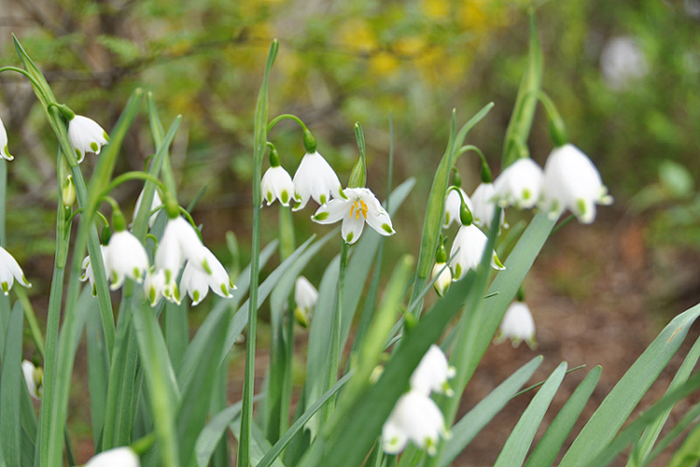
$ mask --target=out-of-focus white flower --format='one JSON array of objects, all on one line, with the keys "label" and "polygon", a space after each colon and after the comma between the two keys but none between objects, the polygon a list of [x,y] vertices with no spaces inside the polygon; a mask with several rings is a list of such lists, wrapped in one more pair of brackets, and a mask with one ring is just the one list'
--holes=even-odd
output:
[{"label": "out-of-focus white flower", "polygon": [[197,233],[189,222],[179,216],[168,220],[154,258],[156,270],[164,270],[166,279],[166,286],[164,290],[164,295],[168,300],[179,301],[179,293],[175,280],[185,260],[191,262],[194,267],[204,271],[204,262],[206,254],[204,247]]},{"label": "out-of-focus white flower", "polygon": [[508,338],[512,340],[512,346],[518,347],[521,341],[525,341],[529,347],[533,349],[536,347],[535,334],[535,326],[533,318],[529,308],[525,303],[516,301],[512,303],[506,312],[501,323],[496,341],[502,341]]},{"label": "out-of-focus white flower", "polygon": [[140,467],[140,461],[139,457],[133,449],[129,447],[120,447],[101,452],[90,459],[83,467]]},{"label": "out-of-focus white flower", "polygon": [[91,119],[80,115],[76,115],[73,119],[69,121],[68,135],[70,142],[74,149],[79,163],[83,160],[86,153],[91,152],[99,154],[102,147],[109,142],[109,138],[106,132],[98,123]]},{"label": "out-of-focus white flower", "polygon": [[505,207],[513,205],[521,209],[534,207],[539,200],[542,183],[543,173],[542,168],[529,157],[519,159],[506,168],[497,178],[494,183],[495,196],[501,206]]},{"label": "out-of-focus white flower", "polygon": [[11,161],[15,158],[9,153],[8,144],[8,138],[6,130],[3,123],[0,118],[0,156],[9,161]]},{"label": "out-of-focus white flower", "polygon": [[443,296],[445,292],[449,287],[452,280],[452,276],[450,268],[446,263],[442,262],[436,262],[432,270],[431,278],[435,278],[437,275],[437,279],[435,279],[434,286],[436,292],[439,296]]},{"label": "out-of-focus white flower", "polygon": [[[143,285],[145,294],[148,298],[149,302],[152,307],[155,307],[163,297],[166,286],[166,279],[165,272],[162,270],[155,271],[152,267],[147,273]],[[179,293],[177,298],[175,296],[175,300],[179,305]]]},{"label": "out-of-focus white flower", "polygon": [[633,81],[642,77],[647,73],[649,69],[647,61],[636,40],[631,37],[615,37],[607,41],[602,50],[600,60],[600,64],[603,78],[608,86],[614,90],[622,90],[628,87]]},{"label": "out-of-focus white flower", "polygon": [[283,206],[288,207],[290,202],[294,197],[295,187],[291,177],[285,169],[281,166],[269,167],[261,179],[261,186],[262,194],[268,206],[272,204],[277,199]]},{"label": "out-of-focus white flower", "polygon": [[146,272],[149,268],[148,256],[143,245],[134,235],[124,230],[113,233],[108,244],[107,253],[107,257],[105,263],[107,276],[111,278],[112,282],[110,289],[115,290],[121,287],[127,277],[139,283],[143,282]]},{"label": "out-of-focus white flower", "polygon": [[436,454],[439,437],[448,438],[450,435],[446,428],[443,415],[436,403],[428,396],[418,391],[412,390],[400,397],[384,425],[382,431],[382,449],[389,454],[397,454],[403,451],[410,440],[419,448],[424,449],[431,456]]},{"label": "out-of-focus white flower", "polygon": [[[80,268],[84,269],[83,273],[79,279],[83,282],[87,280],[91,286],[92,290],[93,296],[96,296],[96,289],[93,269],[90,256],[89,255],[84,258]],[[100,245],[101,255],[105,271],[107,270],[108,246],[104,245]]]},{"label": "out-of-focus white flower", "polygon": [[204,261],[205,269],[203,270],[194,266],[188,261],[183,272],[180,284],[180,293],[189,295],[192,300],[192,307],[198,304],[207,296],[209,288],[216,294],[224,298],[232,298],[231,290],[236,288],[231,282],[228,273],[212,252],[208,248],[203,246],[205,255]]},{"label": "out-of-focus white flower", "polygon": [[609,205],[614,201],[603,184],[597,169],[590,159],[576,147],[571,144],[567,144],[554,149],[550,154],[545,164],[541,201],[539,207],[550,214],[551,219],[559,217],[564,210],[569,209],[583,223],[587,224],[594,221],[596,214],[596,204]]},{"label": "out-of-focus white flower", "polygon": [[305,154],[293,178],[294,192],[294,197],[299,204],[292,209],[296,211],[304,208],[308,202],[309,198],[313,198],[319,205],[325,205],[330,199],[331,195],[337,199],[342,199],[346,198],[343,192],[341,184],[336,174],[326,160],[317,152]]},{"label": "out-of-focus white flower", "polygon": [[309,326],[318,297],[318,291],[308,279],[303,276],[299,276],[295,283],[295,290],[294,299],[296,304],[295,315],[296,321],[301,325],[306,328]]},{"label": "out-of-focus white flower", "polygon": [[312,217],[314,221],[323,224],[335,223],[342,220],[341,235],[346,243],[353,244],[358,240],[363,230],[365,222],[378,233],[385,236],[394,235],[394,231],[390,217],[372,192],[366,188],[349,188],[345,190],[346,199],[336,198],[321,206]]},{"label": "out-of-focus white flower", "polygon": [[414,371],[410,379],[411,390],[420,392],[428,396],[433,392],[452,396],[454,392],[449,385],[448,380],[455,376],[455,367],[450,366],[446,357],[438,345],[433,344],[426,353]]},{"label": "out-of-focus white flower", "polygon": [[40,367],[36,367],[31,361],[25,359],[22,362],[22,370],[29,394],[35,399],[39,400],[41,397],[43,384],[43,371]]},{"label": "out-of-focus white flower", "polygon": [[[450,264],[453,271],[453,280],[460,280],[468,270],[472,269],[476,270],[480,262],[488,241],[487,236],[477,227],[473,224],[460,227],[460,228],[453,242],[450,254],[451,259]],[[496,252],[493,252],[491,264],[494,269],[500,270],[504,270],[505,268],[498,258]]]},{"label": "out-of-focus white flower", "polygon": [[0,246],[0,285],[5,296],[7,296],[13,285],[15,279],[22,285],[25,287],[31,287],[18,263],[14,258],[7,250]]},{"label": "out-of-focus white flower", "polygon": [[[475,190],[471,196],[473,221],[478,227],[485,229],[489,229],[493,220],[496,205],[495,200],[496,195],[493,183],[481,183]],[[505,213],[501,210],[501,227],[508,228],[508,225],[505,219]]]},{"label": "out-of-focus white flower", "polygon": [[[150,213],[154,211],[163,205],[162,201],[159,195],[157,189],[154,193],[150,209]],[[134,222],[135,218],[138,214],[142,201],[144,195],[144,191],[142,190],[137,199],[134,210]],[[149,228],[152,227],[159,213],[155,212],[149,216]]]},{"label": "out-of-focus white flower", "polygon": [[[443,229],[449,228],[453,221],[455,221],[459,224],[461,224],[460,216],[461,200],[463,198],[469,210],[473,212],[473,206],[471,200],[463,190],[459,187],[459,193],[454,189],[450,190],[445,200],[445,213],[443,221]],[[461,192],[462,198],[459,197]]]}]

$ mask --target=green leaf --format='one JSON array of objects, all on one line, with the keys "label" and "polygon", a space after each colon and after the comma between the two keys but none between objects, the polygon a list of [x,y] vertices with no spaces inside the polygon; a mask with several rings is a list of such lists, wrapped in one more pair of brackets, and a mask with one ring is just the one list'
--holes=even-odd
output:
[{"label": "green leaf", "polygon": [[195,453],[198,466],[203,467],[207,466],[216,447],[227,428],[236,418],[240,417],[242,403],[239,401],[216,414],[202,430],[197,439],[195,447]]},{"label": "green leaf", "polygon": [[436,464],[440,467],[447,467],[466,447],[474,438],[511,399],[516,393],[529,379],[542,362],[544,357],[540,356],[533,359],[510,376],[472,409],[456,424],[451,429],[452,437],[444,442],[444,451]]},{"label": "green leaf", "polygon": [[648,465],[672,442],[689,426],[695,422],[700,414],[700,404],[696,404],[685,414],[680,422],[660,441],[658,443],[652,452],[646,457],[641,465],[644,466]]},{"label": "green leaf", "polygon": [[598,366],[593,369],[579,385],[567,401],[550,425],[542,438],[527,461],[526,467],[547,467],[553,464],[556,457],[594,390],[600,377],[602,367]]},{"label": "green leaf", "polygon": [[516,467],[522,465],[533,439],[546,411],[550,404],[565,375],[567,366],[566,362],[562,362],[547,380],[532,400],[512,431],[498,457],[494,467]]},{"label": "green leaf", "polygon": [[21,366],[22,358],[23,314],[21,302],[16,302],[13,308],[8,327],[3,350],[0,386],[0,437],[1,442],[0,447],[0,464],[4,463],[9,466],[19,466],[21,457],[21,431],[20,406],[22,391],[21,384],[26,384]]},{"label": "green leaf", "polygon": [[[91,313],[88,317],[86,329],[87,339],[88,374],[88,384],[90,396],[90,416],[92,428],[94,445],[99,447],[103,432],[105,417],[109,371],[109,360],[104,340],[100,317],[98,313]],[[89,285],[86,289],[90,289]]]},{"label": "green leaf", "polygon": [[179,305],[168,301],[165,305],[165,311],[163,314],[163,330],[168,351],[174,369],[179,369],[182,363],[183,357],[189,343],[188,313],[189,309],[188,305],[184,301]]},{"label": "green leaf", "polygon": [[[254,466],[258,464],[266,453],[270,451],[271,445],[267,440],[258,425],[253,421],[251,424],[250,451],[249,449],[250,459],[250,465]],[[240,441],[240,434],[241,418],[239,417],[232,422],[229,426],[234,437]],[[273,461],[272,466],[275,467],[285,467],[281,460],[277,458]]]},{"label": "green leaf", "polygon": [[585,466],[588,461],[598,455],[613,438],[633,410],[681,345],[691,325],[700,314],[700,305],[696,305],[673,319],[649,346],[615,386],[592,416],[560,463],[560,467]]}]

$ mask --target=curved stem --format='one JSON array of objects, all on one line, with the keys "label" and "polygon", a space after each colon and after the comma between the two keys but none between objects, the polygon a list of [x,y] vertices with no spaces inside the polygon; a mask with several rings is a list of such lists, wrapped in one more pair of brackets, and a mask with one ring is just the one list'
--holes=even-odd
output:
[{"label": "curved stem", "polygon": [[482,165],[482,182],[487,183],[491,183],[492,179],[491,172],[487,162],[485,156],[481,150],[477,147],[473,145],[465,145],[460,148],[457,155],[460,156],[465,153],[469,151],[473,151],[477,153],[480,157]]},{"label": "curved stem", "polygon": [[33,84],[36,88],[41,89],[42,87],[38,81],[28,72],[24,69],[12,66],[7,66],[3,67],[0,67],[0,73],[7,71],[13,71],[23,75]]},{"label": "curved stem", "polygon": [[295,121],[301,126],[303,130],[308,130],[308,129],[301,119],[300,119],[294,115],[290,114],[283,114],[276,117],[269,122],[266,130],[268,134],[275,125],[281,121],[286,119],[290,119]]},{"label": "curved stem", "polygon": [[135,180],[149,180],[154,182],[164,193],[167,192],[164,184],[160,180],[153,176],[147,173],[134,171],[125,173],[113,179],[107,186],[103,191],[102,197],[106,195],[120,185],[128,181]]}]

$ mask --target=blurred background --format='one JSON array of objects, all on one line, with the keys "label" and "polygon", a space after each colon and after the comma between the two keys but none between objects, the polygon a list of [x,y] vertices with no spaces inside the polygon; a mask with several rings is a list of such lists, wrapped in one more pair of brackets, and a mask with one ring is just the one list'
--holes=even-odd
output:
[{"label": "blurred background", "polygon": [[[0,0],[0,64],[19,64],[10,36],[13,32],[45,74],[59,101],[110,129],[136,86],[153,92],[166,128],[178,113],[185,117],[172,151],[181,204],[186,205],[204,190],[193,214],[207,242],[225,263],[232,258],[224,241],[227,230],[236,233],[245,265],[250,242],[253,112],[270,41],[279,37],[280,50],[270,81],[270,117],[286,112],[298,115],[316,136],[321,151],[345,182],[358,154],[352,125],[361,122],[368,147],[368,184],[382,199],[386,194],[391,117],[395,160],[393,186],[414,175],[418,183],[394,222],[398,234],[386,243],[390,260],[405,252],[417,254],[428,189],[447,140],[453,107],[460,126],[489,101],[497,105],[466,139],[483,150],[498,175],[503,138],[527,58],[529,1],[483,0],[340,1],[314,0]],[[538,352],[547,355],[540,377],[566,358],[571,366],[603,364],[603,377],[595,396],[599,401],[671,316],[700,301],[700,196],[697,185],[700,173],[700,0],[536,1],[539,36],[545,57],[543,88],[555,102],[568,126],[570,140],[593,159],[616,202],[601,209],[593,226],[572,224],[552,237],[526,282],[527,299],[537,324]],[[53,257],[57,185],[55,173],[57,144],[28,83],[16,75],[0,74],[0,115],[7,129],[14,161],[8,166],[7,245],[25,269],[41,320]],[[465,411],[536,352],[503,344],[491,347],[465,398]],[[493,433],[478,437],[457,465],[491,465],[526,401],[527,395],[494,421]],[[145,113],[127,137],[117,171],[140,170],[154,149]],[[293,174],[303,153],[301,134],[295,123],[279,124],[268,137],[279,149],[283,165]],[[542,165],[551,149],[544,112],[538,109],[529,146],[532,157]],[[468,194],[478,185],[478,160],[467,155],[457,162]],[[122,186],[115,196],[128,212],[141,188],[137,182]],[[309,207],[297,219],[297,239],[329,230],[305,220]],[[264,244],[277,236],[277,209],[265,209]],[[89,416],[87,406],[76,403],[71,412],[76,431]],[[317,284],[327,261],[311,265],[306,275]],[[231,401],[237,400],[241,377],[234,368]],[[567,377],[572,390],[586,372]],[[531,213],[507,213],[512,224]],[[90,154],[82,166],[89,173],[96,159]],[[328,259],[338,251],[328,247]]]}]

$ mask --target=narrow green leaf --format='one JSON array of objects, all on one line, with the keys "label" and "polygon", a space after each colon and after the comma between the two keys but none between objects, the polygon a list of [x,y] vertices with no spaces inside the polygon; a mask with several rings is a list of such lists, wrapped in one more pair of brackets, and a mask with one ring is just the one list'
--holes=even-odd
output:
[{"label": "narrow green leaf", "polygon": [[[258,426],[254,421],[251,424],[250,448],[249,452],[250,456],[250,465],[254,466],[258,464],[266,453],[270,451],[271,446]],[[230,429],[235,438],[240,441],[240,436],[241,418],[239,417],[234,420],[229,426]],[[274,467],[285,467],[280,459],[276,458],[271,465]]]},{"label": "narrow green leaf", "polygon": [[2,356],[2,362],[0,386],[0,434],[2,457],[0,464],[3,460],[7,466],[19,466],[21,457],[21,430],[20,408],[22,384],[26,384],[21,366],[22,358],[23,314],[21,302],[16,302],[11,314]]},{"label": "narrow green leaf", "polygon": [[562,362],[547,380],[528,406],[511,433],[496,461],[493,467],[516,467],[522,465],[533,439],[546,411],[550,404],[565,375],[567,366],[566,362]]},{"label": "narrow green leaf", "polygon": [[696,467],[700,461],[700,424],[697,424],[686,438],[681,446],[670,461],[667,467]]},{"label": "narrow green leaf", "polygon": [[542,362],[544,357],[540,356],[533,359],[510,376],[472,409],[456,424],[451,428],[452,438],[444,442],[445,446],[442,455],[437,463],[438,467],[447,467],[466,447],[474,438],[511,399],[516,393],[529,379]]},{"label": "narrow green leaf", "polygon": [[228,427],[234,420],[240,416],[242,404],[240,401],[217,413],[202,430],[199,435],[196,442],[195,449],[196,457],[198,466],[203,467],[207,466],[218,443],[224,433]]},{"label": "narrow green leaf", "polygon": [[660,441],[658,443],[652,452],[646,457],[641,465],[644,467],[648,465],[672,442],[689,426],[695,422],[700,414],[700,402],[691,408],[683,417],[681,421]]},{"label": "narrow green leaf", "polygon": [[90,416],[92,428],[94,445],[99,447],[104,425],[107,395],[107,390],[109,375],[109,360],[104,340],[100,317],[98,313],[91,313],[88,317],[86,329],[87,337],[88,377],[88,384],[90,396]]},{"label": "narrow green leaf", "polygon": [[593,369],[579,385],[567,401],[550,425],[542,438],[527,461],[526,467],[547,467],[553,464],[558,453],[593,392],[600,377],[602,367],[598,366]]},{"label": "narrow green leaf", "polygon": [[165,311],[163,314],[163,329],[166,343],[172,364],[175,369],[179,369],[181,365],[183,357],[189,343],[188,312],[189,308],[187,304],[183,301],[180,305],[168,301],[165,305]]}]

